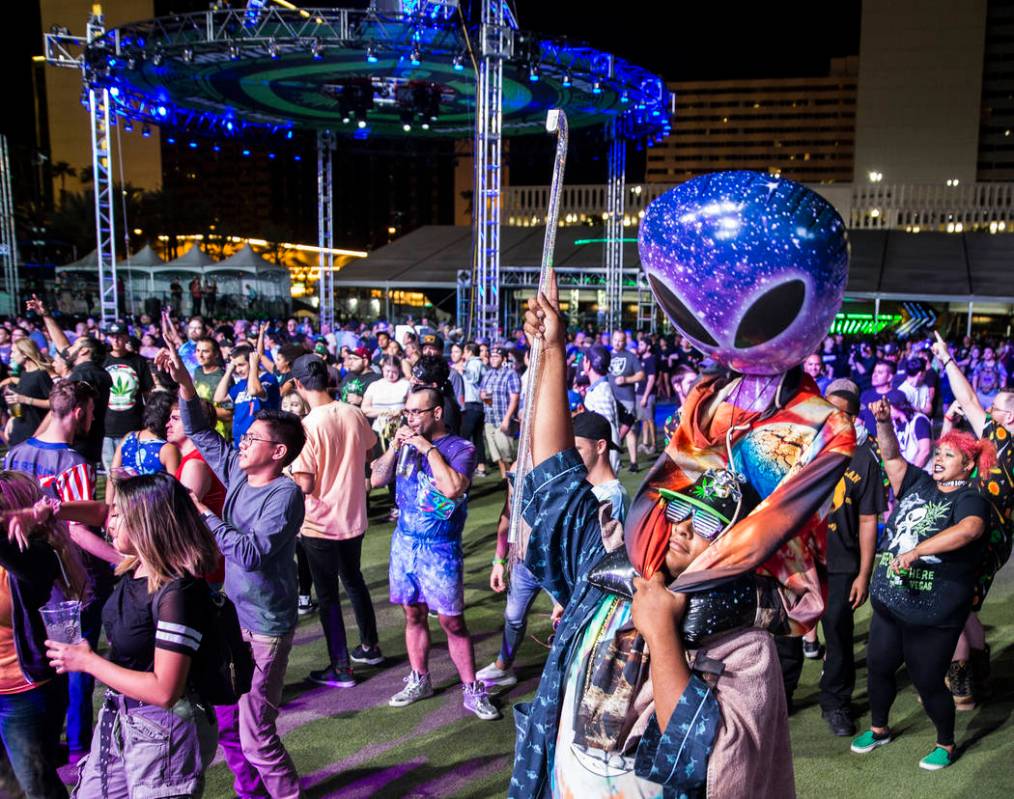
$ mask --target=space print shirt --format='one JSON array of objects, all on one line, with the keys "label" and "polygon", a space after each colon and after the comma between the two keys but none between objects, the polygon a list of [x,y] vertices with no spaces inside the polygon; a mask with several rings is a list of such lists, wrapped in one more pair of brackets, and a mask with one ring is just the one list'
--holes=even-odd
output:
[{"label": "space print shirt", "polygon": [[889,567],[895,557],[912,549],[923,541],[971,516],[988,519],[988,503],[972,485],[946,493],[939,490],[933,478],[923,470],[908,466],[896,503],[879,544],[871,587],[871,595],[874,606],[909,624],[938,627],[963,625],[970,610],[977,565],[982,553],[983,536],[959,549],[918,559],[906,574],[897,574]]}]

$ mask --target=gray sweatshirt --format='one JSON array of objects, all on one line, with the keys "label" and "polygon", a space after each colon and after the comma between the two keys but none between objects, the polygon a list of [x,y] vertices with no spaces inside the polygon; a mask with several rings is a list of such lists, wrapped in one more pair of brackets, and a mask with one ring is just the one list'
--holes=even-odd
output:
[{"label": "gray sweatshirt", "polygon": [[297,572],[294,559],[296,538],[304,520],[304,501],[302,492],[290,478],[282,476],[261,487],[250,486],[238,463],[238,452],[228,446],[209,424],[198,399],[180,403],[181,419],[186,432],[212,470],[227,489],[222,519],[210,513],[205,517],[225,558],[225,592],[236,606],[241,627],[266,636],[281,637],[292,631],[297,624]]}]

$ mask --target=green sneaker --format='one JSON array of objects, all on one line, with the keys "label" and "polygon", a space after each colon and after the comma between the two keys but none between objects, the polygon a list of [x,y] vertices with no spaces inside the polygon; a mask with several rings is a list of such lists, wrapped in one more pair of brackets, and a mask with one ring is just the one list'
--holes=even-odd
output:
[{"label": "green sneaker", "polygon": [[853,753],[864,754],[872,751],[876,748],[890,743],[892,739],[890,732],[878,734],[871,730],[867,730],[853,739],[850,748]]},{"label": "green sneaker", "polygon": [[919,761],[920,768],[931,771],[945,768],[951,765],[953,761],[953,756],[948,750],[940,746],[936,746],[929,754]]}]

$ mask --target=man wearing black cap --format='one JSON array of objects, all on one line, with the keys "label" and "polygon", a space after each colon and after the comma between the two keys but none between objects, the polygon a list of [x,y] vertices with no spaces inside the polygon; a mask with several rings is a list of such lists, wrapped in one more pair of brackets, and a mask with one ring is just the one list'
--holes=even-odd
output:
[{"label": "man wearing black cap", "polygon": [[611,354],[603,345],[595,345],[590,348],[583,363],[590,384],[584,399],[584,406],[586,410],[594,412],[606,418],[611,430],[611,440],[616,445],[614,450],[610,452],[610,462],[614,472],[618,472],[620,467],[619,446],[619,428],[617,402],[608,379],[610,370]]},{"label": "man wearing black cap", "polygon": [[453,427],[453,432],[460,433],[460,417],[465,408],[464,396],[465,392],[463,376],[455,369],[451,368],[444,355],[444,339],[437,333],[426,333],[421,338],[421,352],[423,357],[430,356],[441,359],[448,363],[448,377],[451,393],[457,406],[456,411],[452,416],[459,419],[458,424]]},{"label": "man wearing black cap", "polygon": [[915,356],[905,361],[905,379],[897,388],[906,395],[911,406],[921,414],[931,415],[934,401],[934,389],[926,382],[926,363],[921,357]]},{"label": "man wearing black cap", "polygon": [[[854,735],[855,729],[851,712],[851,701],[855,683],[854,638],[853,613],[866,601],[876,548],[878,519],[886,508],[885,490],[875,438],[868,435],[864,426],[860,423],[856,425],[857,440],[856,449],[850,464],[834,492],[827,537],[828,594],[821,622],[826,644],[826,655],[820,682],[820,703],[822,714],[833,734],[840,736]],[[838,379],[828,386],[826,399],[856,422],[859,410],[859,390],[853,381]]]},{"label": "man wearing black cap", "polygon": [[497,462],[502,478],[506,478],[507,469],[516,457],[517,443],[514,437],[514,418],[519,406],[521,389],[520,379],[517,373],[506,361],[505,347],[497,345],[490,349],[490,363],[482,378],[480,394],[485,404],[485,441],[488,454]]},{"label": "man wearing black cap", "polygon": [[106,333],[110,350],[103,367],[111,379],[108,408],[105,418],[105,433],[102,446],[102,460],[107,473],[119,442],[129,433],[142,428],[145,399],[155,385],[148,361],[141,356],[126,349],[129,335],[124,324],[117,322],[108,326]]}]

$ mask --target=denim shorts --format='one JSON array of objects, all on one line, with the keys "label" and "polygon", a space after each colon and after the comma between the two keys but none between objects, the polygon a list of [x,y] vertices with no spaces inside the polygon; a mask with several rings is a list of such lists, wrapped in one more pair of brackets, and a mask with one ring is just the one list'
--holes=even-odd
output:
[{"label": "denim shorts", "polygon": [[463,556],[460,540],[440,540],[418,539],[405,535],[395,528],[392,539],[389,569],[390,600],[394,605],[425,604],[440,614],[447,616],[460,615],[464,609],[463,584]]},{"label": "denim shorts", "polygon": [[134,701],[108,690],[100,713],[89,754],[80,764],[77,784],[72,795],[76,799],[103,797],[107,799],[156,799],[185,796],[198,797],[203,793],[205,771],[214,758],[218,740],[217,729],[213,718],[195,697],[183,697],[170,709]]}]

